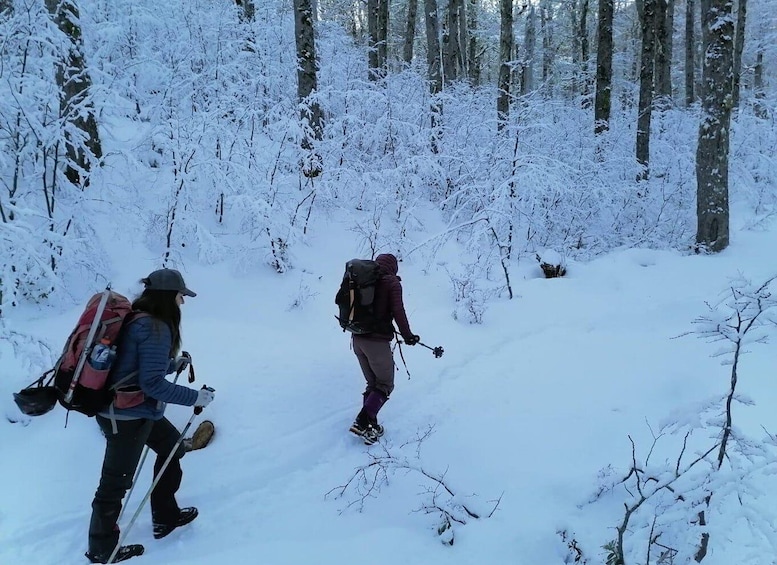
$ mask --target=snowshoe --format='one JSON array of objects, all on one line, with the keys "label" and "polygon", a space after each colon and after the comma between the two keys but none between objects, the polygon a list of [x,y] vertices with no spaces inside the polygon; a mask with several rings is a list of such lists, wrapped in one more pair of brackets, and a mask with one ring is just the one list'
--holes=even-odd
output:
[{"label": "snowshoe", "polygon": [[177,522],[164,524],[155,522],[153,524],[153,537],[156,539],[160,539],[165,537],[178,527],[183,526],[193,521],[198,515],[198,511],[196,507],[189,507],[181,509]]},{"label": "snowshoe", "polygon": [[369,424],[366,429],[362,435],[363,440],[366,445],[371,445],[378,441],[379,438],[383,436],[385,431],[383,426],[379,424]]},{"label": "snowshoe", "polygon": [[[133,557],[142,555],[144,552],[144,546],[139,544],[133,544],[131,545],[121,546],[117,552],[112,562],[112,563],[116,563],[124,561]],[[108,563],[111,553],[103,554],[98,554],[87,552],[85,555],[91,563],[99,563],[103,564]]]},{"label": "snowshoe", "polygon": [[360,437],[362,437],[367,429],[368,425],[362,425],[357,419],[352,425],[349,430],[352,433]]},{"label": "snowshoe", "polygon": [[186,451],[191,451],[201,449],[207,446],[211,441],[215,433],[215,426],[211,421],[205,420],[199,424],[191,438],[186,438],[184,441]]}]

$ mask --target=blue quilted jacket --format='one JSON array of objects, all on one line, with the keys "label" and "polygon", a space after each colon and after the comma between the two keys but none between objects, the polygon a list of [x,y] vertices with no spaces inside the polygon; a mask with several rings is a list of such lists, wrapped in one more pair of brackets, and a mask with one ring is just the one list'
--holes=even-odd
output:
[{"label": "blue quilted jacket", "polygon": [[[122,387],[139,387],[145,395],[145,402],[132,408],[120,409],[114,407],[111,411],[100,412],[100,416],[117,418],[118,420],[141,419],[159,420],[163,417],[166,403],[193,406],[198,396],[197,390],[171,383],[165,377],[176,370],[170,355],[172,336],[170,329],[164,322],[150,316],[144,316],[134,320],[123,329],[118,348],[118,353],[109,378],[110,386],[120,382]],[[121,381],[134,372],[138,373],[121,383]]]}]

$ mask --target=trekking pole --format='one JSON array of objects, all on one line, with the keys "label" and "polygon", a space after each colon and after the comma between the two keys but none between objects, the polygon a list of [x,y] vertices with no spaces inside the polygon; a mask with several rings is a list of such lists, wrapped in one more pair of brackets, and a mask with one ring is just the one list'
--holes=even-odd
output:
[{"label": "trekking pole", "polygon": [[[131,497],[149,451],[148,445],[146,445],[136,471],[130,488],[124,500],[123,504],[116,521],[117,525],[120,521]],[[189,378],[190,383],[194,382],[194,375],[193,368],[190,361],[189,366],[190,371]],[[172,384],[176,384],[179,377],[182,372],[182,369],[177,371]]]},{"label": "trekking pole", "polygon": [[439,358],[443,356],[444,350],[442,346],[432,347],[429,346],[421,342],[418,342],[418,344],[432,351],[435,358]]},{"label": "trekking pole", "polygon": [[[194,420],[202,411],[203,407],[195,405],[193,413],[161,468],[155,477],[151,486],[144,497],[126,528],[121,533],[117,544],[106,563],[112,563],[122,544],[138,517],[143,507],[150,497],[152,493],[172,459],[175,455],[183,440]],[[203,384],[203,389],[208,389],[212,391],[215,390]]]}]

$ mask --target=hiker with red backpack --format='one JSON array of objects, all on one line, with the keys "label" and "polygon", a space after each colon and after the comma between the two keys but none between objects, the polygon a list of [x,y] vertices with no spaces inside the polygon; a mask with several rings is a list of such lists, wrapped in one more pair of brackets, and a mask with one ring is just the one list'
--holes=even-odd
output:
[{"label": "hiker with red backpack", "polygon": [[176,371],[180,373],[192,360],[186,355],[179,355],[181,342],[180,321],[184,296],[193,297],[197,294],[188,289],[180,272],[173,269],[160,269],[142,280],[145,290],[132,304],[132,310],[124,320],[108,380],[115,392],[112,403],[95,415],[106,441],[106,448],[100,481],[93,501],[86,557],[93,563],[119,562],[144,553],[144,546],[137,544],[118,547],[120,534],[117,522],[125,493],[131,486],[143,449],[146,445],[158,455],[155,464],[155,485],[150,495],[154,539],[163,538],[176,528],[189,523],[197,517],[199,511],[194,507],[180,508],[175,497],[182,480],[180,460],[186,449],[182,441],[182,435],[163,414],[167,403],[203,408],[214,399],[214,391],[206,387],[198,390],[168,382],[165,376]]},{"label": "hiker with red backpack", "polygon": [[[384,427],[378,423],[377,415],[394,389],[394,375],[395,367],[391,345],[395,332],[393,322],[395,322],[405,343],[412,346],[420,342],[420,337],[412,333],[403,304],[403,291],[396,257],[391,254],[381,254],[376,257],[374,262],[354,260],[348,263],[344,279],[335,301],[341,308],[341,314],[338,318],[343,328],[352,332],[352,348],[357,358],[366,382],[366,388],[363,394],[363,405],[350,429],[352,433],[363,438],[365,444],[372,445],[384,434]],[[362,293],[361,301],[368,304],[359,304],[357,293]],[[360,268],[364,269],[364,274],[354,274]]]}]

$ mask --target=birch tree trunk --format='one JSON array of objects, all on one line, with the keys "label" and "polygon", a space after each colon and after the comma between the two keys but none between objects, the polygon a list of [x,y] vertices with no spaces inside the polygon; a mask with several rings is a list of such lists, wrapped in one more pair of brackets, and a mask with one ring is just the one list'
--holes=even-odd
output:
[{"label": "birch tree trunk", "polygon": [[659,0],[637,0],[637,5],[640,16],[642,32],[641,58],[640,69],[640,84],[636,144],[636,160],[643,168],[639,175],[638,180],[647,179],[649,175],[649,152],[654,80],[656,2]]},{"label": "birch tree trunk", "polygon": [[687,0],[685,20],[685,97],[686,107],[690,107],[695,101],[695,9],[696,4],[695,0]]},{"label": "birch tree trunk", "polygon": [[740,97],[742,55],[744,48],[746,24],[747,0],[738,0],[736,31],[733,54],[733,82],[732,103],[734,108],[739,107]]},{"label": "birch tree trunk", "polygon": [[502,131],[505,127],[509,118],[510,104],[510,88],[512,65],[511,66],[514,39],[513,34],[513,4],[512,0],[500,0],[500,18],[501,22],[500,31],[500,64],[498,80],[497,111],[497,123],[498,131]]},{"label": "birch tree trunk", "polygon": [[[728,247],[729,239],[728,165],[729,147],[729,137],[733,90],[733,51],[734,25],[731,0],[701,0],[702,38],[705,54],[702,70],[702,116],[700,125],[696,159],[697,189],[697,244],[709,251],[718,252]],[[706,543],[703,547],[706,554]]]},{"label": "birch tree trunk", "polygon": [[300,119],[307,122],[308,130],[303,133],[301,144],[302,149],[309,152],[303,165],[303,173],[309,177],[317,176],[321,171],[320,159],[314,152],[314,147],[310,137],[317,141],[321,141],[323,132],[322,115],[319,105],[314,96],[317,90],[317,64],[311,0],[294,0],[295,24],[295,35],[297,62],[298,100],[300,107]]},{"label": "birch tree trunk", "polygon": [[597,62],[595,105],[595,131],[597,135],[609,129],[609,124],[611,109],[612,79],[613,47],[613,26],[614,0],[599,0],[598,29]]},{"label": "birch tree trunk", "polygon": [[430,105],[431,125],[432,134],[431,139],[431,151],[436,154],[439,150],[439,129],[442,112],[442,106],[439,99],[439,95],[442,89],[441,60],[439,37],[439,29],[437,0],[424,0],[425,25],[427,40],[427,58],[428,76],[431,99]]},{"label": "birch tree trunk", "polygon": [[409,65],[412,63],[417,20],[418,0],[408,0],[408,7],[405,38],[403,52],[403,60]]},{"label": "birch tree trunk", "polygon": [[97,123],[92,102],[90,98],[91,78],[86,69],[83,53],[83,43],[79,19],[79,11],[73,0],[46,0],[46,6],[59,30],[67,36],[71,43],[69,51],[64,54],[56,70],[56,78],[60,91],[60,116],[73,125],[83,133],[85,140],[75,139],[69,131],[65,131],[66,158],[65,175],[69,181],[75,185],[88,186],[92,160],[102,158],[102,152]]}]

